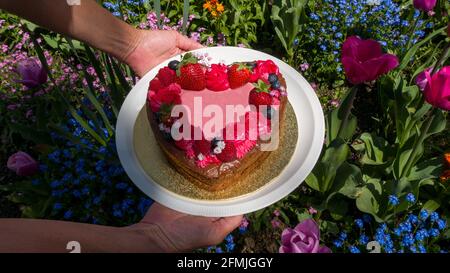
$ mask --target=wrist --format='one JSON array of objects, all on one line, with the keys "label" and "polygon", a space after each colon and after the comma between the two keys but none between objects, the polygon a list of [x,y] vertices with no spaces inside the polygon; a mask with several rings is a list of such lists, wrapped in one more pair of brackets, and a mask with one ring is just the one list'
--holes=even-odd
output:
[{"label": "wrist", "polygon": [[135,31],[133,34],[133,42],[129,45],[128,52],[124,56],[124,58],[120,60],[127,64],[138,76],[142,77],[148,70],[147,63],[143,61],[143,56],[148,56],[148,52],[149,48],[144,44],[144,39],[146,44],[152,39],[153,35],[153,31],[149,30],[141,30],[135,29]]},{"label": "wrist", "polygon": [[182,252],[173,242],[166,233],[161,226],[155,223],[147,224],[149,223],[140,223],[124,228],[139,238],[138,244],[144,244],[146,252],[154,252],[167,253]]},{"label": "wrist", "polygon": [[120,61],[129,65],[130,65],[129,60],[130,56],[134,55],[135,51],[137,50],[142,39],[142,31],[134,28],[130,26],[127,27],[130,29],[126,31],[127,35],[120,37],[120,42],[119,40],[111,53],[115,57]]}]

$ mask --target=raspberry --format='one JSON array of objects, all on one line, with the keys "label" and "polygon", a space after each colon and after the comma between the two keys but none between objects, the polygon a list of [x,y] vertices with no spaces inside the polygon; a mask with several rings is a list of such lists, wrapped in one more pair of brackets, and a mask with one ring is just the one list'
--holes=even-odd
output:
[{"label": "raspberry", "polygon": [[223,162],[229,162],[233,161],[237,159],[237,151],[235,146],[233,142],[229,141],[227,141],[226,140],[224,149],[222,149],[222,152],[216,155],[219,160]]}]

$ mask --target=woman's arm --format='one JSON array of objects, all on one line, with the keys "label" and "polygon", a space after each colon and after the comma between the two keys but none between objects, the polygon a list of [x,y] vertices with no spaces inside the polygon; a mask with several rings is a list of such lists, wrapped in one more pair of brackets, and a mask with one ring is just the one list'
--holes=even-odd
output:
[{"label": "woman's arm", "polygon": [[224,237],[239,225],[242,217],[238,216],[225,218],[210,218],[186,215],[167,208],[155,203],[149,210],[144,218],[140,223],[127,227],[112,227],[59,221],[24,219],[0,219],[0,252],[70,252],[66,248],[69,241],[77,241],[81,247],[81,252],[179,252],[190,251],[197,248],[213,245],[220,243]]},{"label": "woman's arm", "polygon": [[175,31],[148,31],[138,30],[115,17],[108,11],[100,6],[93,0],[80,0],[80,5],[69,5],[66,0],[0,0],[0,8],[15,14],[56,32],[64,34],[85,42],[112,55],[131,66],[138,75],[142,76],[149,70],[166,59],[182,52],[200,48],[201,45]]}]

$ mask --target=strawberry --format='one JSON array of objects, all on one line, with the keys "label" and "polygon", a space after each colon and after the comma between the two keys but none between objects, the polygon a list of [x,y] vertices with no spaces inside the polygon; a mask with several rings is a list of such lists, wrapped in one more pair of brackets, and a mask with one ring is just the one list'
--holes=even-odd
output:
[{"label": "strawberry", "polygon": [[206,86],[206,78],[204,69],[202,65],[198,63],[198,58],[191,53],[186,53],[183,57],[181,61],[177,66],[176,75],[176,82],[181,85],[183,89],[198,91],[203,90]]},{"label": "strawberry", "polygon": [[168,67],[164,67],[160,69],[157,75],[157,77],[161,83],[164,87],[170,85],[170,84],[175,82],[176,72],[171,69]]},{"label": "strawberry", "polygon": [[251,74],[250,70],[248,69],[246,65],[241,63],[242,64],[233,64],[228,71],[228,79],[230,87],[230,88],[234,89],[244,85],[249,82],[249,81]]},{"label": "strawberry", "polygon": [[192,62],[187,64],[180,67],[180,74],[177,80],[180,84],[183,89],[198,91],[203,90],[206,86],[206,79],[204,71],[202,65],[197,63],[193,64]]},{"label": "strawberry", "polygon": [[193,145],[194,150],[197,155],[201,153],[201,154],[206,155],[210,154],[212,145],[211,142],[205,139],[200,139],[202,140],[195,140],[194,143],[194,147]]},{"label": "strawberry", "polygon": [[262,80],[258,80],[257,83],[254,83],[255,88],[251,91],[250,90],[249,99],[249,104],[257,106],[257,107],[261,105],[271,105],[272,103],[272,97],[269,92],[269,85],[267,84]]},{"label": "strawberry", "polygon": [[259,92],[254,89],[254,90],[251,91],[249,95],[249,104],[251,104],[257,106],[257,107],[261,105],[271,105],[272,101],[272,98],[269,93],[263,92]]},{"label": "strawberry", "polygon": [[221,153],[217,154],[216,156],[220,161],[225,162],[229,162],[233,161],[237,159],[237,151],[235,146],[233,142],[231,141],[226,141],[225,143],[225,147],[223,148]]}]

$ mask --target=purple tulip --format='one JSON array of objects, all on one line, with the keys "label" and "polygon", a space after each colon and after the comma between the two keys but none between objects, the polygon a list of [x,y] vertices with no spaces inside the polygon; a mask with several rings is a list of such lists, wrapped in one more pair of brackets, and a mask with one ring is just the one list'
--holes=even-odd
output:
[{"label": "purple tulip", "polygon": [[331,253],[331,251],[328,247],[324,246],[320,246],[320,231],[318,226],[315,221],[311,219],[307,219],[298,224],[294,229],[288,228],[283,231],[281,237],[282,244],[279,250],[280,253]]},{"label": "purple tulip", "polygon": [[414,0],[413,3],[415,8],[422,11],[427,12],[428,12],[432,11],[436,4],[437,0]]},{"label": "purple tulip", "polygon": [[7,162],[7,166],[10,170],[15,171],[17,175],[22,176],[31,176],[38,172],[38,164],[31,156],[24,152],[20,151],[10,156]]},{"label": "purple tulip", "polygon": [[44,84],[47,80],[47,74],[45,70],[37,60],[33,58],[29,58],[18,62],[16,70],[20,77],[16,82],[20,83],[28,87],[28,88],[32,88]]}]

